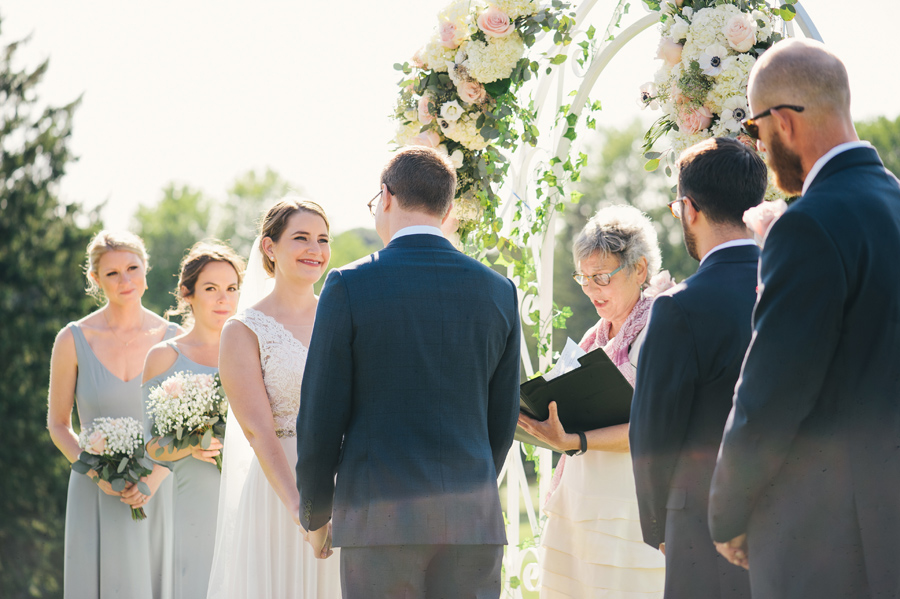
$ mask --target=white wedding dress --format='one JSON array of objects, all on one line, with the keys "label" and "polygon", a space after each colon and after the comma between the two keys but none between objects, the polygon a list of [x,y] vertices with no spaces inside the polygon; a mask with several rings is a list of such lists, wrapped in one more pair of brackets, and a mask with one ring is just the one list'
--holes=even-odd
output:
[{"label": "white wedding dress", "polygon": [[[230,415],[223,450],[224,461],[217,523],[216,544],[208,595],[208,599],[340,599],[339,551],[325,560],[316,559],[310,546],[303,539],[299,528],[270,485],[235,418]],[[292,470],[297,462],[295,425],[300,403],[300,391],[308,349],[274,318],[254,309],[244,309],[234,317],[257,335],[264,382],[272,410],[276,432]]]}]

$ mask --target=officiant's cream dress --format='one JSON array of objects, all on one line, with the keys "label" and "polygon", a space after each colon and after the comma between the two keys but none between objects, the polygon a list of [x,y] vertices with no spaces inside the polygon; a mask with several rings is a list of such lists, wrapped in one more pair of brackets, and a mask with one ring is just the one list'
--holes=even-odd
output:
[{"label": "officiant's cream dress", "polygon": [[[227,490],[220,491],[220,512],[217,539],[208,597],[212,599],[337,599],[341,597],[340,584],[339,551],[324,561],[316,559],[311,546],[303,540],[300,529],[269,483],[254,454],[240,486],[235,514],[223,513],[223,498],[227,505]],[[245,325],[257,336],[264,381],[274,420],[276,434],[293,472],[297,462],[296,421],[301,399],[300,393],[307,352],[307,348],[273,317],[254,309],[247,309],[232,317]],[[223,453],[223,477],[231,477],[229,463],[234,433],[240,430],[238,423],[229,419]]]},{"label": "officiant's cream dress", "polygon": [[[589,451],[584,454],[567,458],[558,486],[551,494],[544,508],[548,518],[541,536],[542,599],[574,598],[583,599],[662,599],[665,580],[665,559],[661,552],[646,545],[642,538],[631,457],[627,452]],[[629,364],[623,364],[619,370],[634,368],[643,337],[642,333],[629,350]]]}]

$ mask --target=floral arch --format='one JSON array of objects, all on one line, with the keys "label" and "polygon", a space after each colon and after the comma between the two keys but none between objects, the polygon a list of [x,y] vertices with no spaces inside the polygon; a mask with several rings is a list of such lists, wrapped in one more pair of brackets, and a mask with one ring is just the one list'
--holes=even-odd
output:
[{"label": "floral arch", "polygon": [[[426,144],[448,154],[457,169],[458,183],[453,215],[458,223],[457,239],[460,249],[491,265],[502,265],[519,287],[523,332],[530,329],[538,340],[537,370],[524,341],[521,360],[527,379],[550,368],[553,329],[566,321],[566,313],[553,303],[553,261],[556,218],[567,202],[578,202],[579,194],[570,188],[589,158],[571,147],[580,130],[594,128],[594,114],[601,106],[589,97],[605,68],[630,40],[654,25],[660,25],[662,66],[655,79],[634,92],[646,106],[663,112],[645,136],[646,169],[672,168],[677,151],[713,135],[741,136],[738,123],[746,110],[746,79],[755,57],[780,38],[795,36],[795,24],[806,38],[822,39],[805,9],[795,0],[618,0],[603,31],[592,25],[597,0],[584,0],[574,5],[558,0],[541,5],[538,0],[452,0],[438,15],[438,24],[431,38],[406,62],[393,65],[404,74],[394,116],[398,123],[395,145]],[[523,458],[534,460],[540,473],[552,471],[552,452],[514,442],[498,483],[505,484],[509,547],[504,560],[505,596],[538,597],[539,573],[536,547],[521,543],[520,527],[526,519],[535,538],[541,533],[540,511],[531,498]],[[647,13],[622,28],[630,9],[638,5]],[[549,491],[550,476],[539,477],[539,498]],[[672,144],[659,150],[663,138]]]}]

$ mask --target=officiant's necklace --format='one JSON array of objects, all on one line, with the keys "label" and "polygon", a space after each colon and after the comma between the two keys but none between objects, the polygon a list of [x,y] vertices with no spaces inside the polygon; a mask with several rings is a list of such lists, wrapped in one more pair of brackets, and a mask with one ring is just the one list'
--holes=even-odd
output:
[{"label": "officiant's necklace", "polygon": [[110,323],[105,309],[102,312],[104,316],[105,321],[109,329],[113,334],[116,339],[126,347],[128,347],[134,340],[138,338],[143,331],[143,329],[146,317],[146,313],[142,313],[142,317],[140,326],[138,331],[131,339],[127,341],[123,341],[116,332],[116,330],[112,327]]}]

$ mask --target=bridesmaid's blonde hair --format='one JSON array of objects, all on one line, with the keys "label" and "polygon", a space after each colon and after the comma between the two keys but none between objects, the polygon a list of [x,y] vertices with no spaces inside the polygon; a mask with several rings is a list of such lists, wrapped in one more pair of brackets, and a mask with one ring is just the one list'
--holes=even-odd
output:
[{"label": "bridesmaid's blonde hair", "polygon": [[87,281],[86,293],[98,300],[102,299],[102,293],[97,281],[90,275],[99,276],[99,261],[104,254],[114,251],[127,251],[136,255],[144,265],[145,271],[149,271],[149,257],[143,240],[138,236],[128,231],[115,231],[103,229],[92,238],[87,247],[87,257],[85,267],[85,273]]}]

